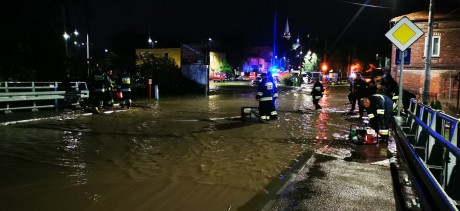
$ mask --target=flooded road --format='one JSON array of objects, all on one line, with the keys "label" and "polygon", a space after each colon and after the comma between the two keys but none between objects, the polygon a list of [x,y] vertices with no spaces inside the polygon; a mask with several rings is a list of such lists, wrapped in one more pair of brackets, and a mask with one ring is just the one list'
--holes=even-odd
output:
[{"label": "flooded road", "polygon": [[[347,87],[328,87],[324,98],[320,103],[324,109],[313,113],[301,112],[313,107],[310,92],[304,89],[283,89],[277,102],[280,119],[266,123],[254,121],[243,122],[240,118],[240,108],[244,106],[258,107],[258,103],[255,99],[255,87],[241,86],[222,86],[208,96],[163,98],[158,101],[138,102],[143,107],[136,107],[131,110],[104,115],[71,115],[64,119],[51,119],[0,126],[0,197],[2,210],[218,210],[255,210],[256,195],[275,191],[276,183],[282,183],[284,174],[295,168],[317,150],[332,142],[344,142],[344,148],[352,148],[346,141],[351,120],[338,111],[348,110],[346,104]],[[354,159],[360,156],[352,156],[351,151],[342,158]]]}]

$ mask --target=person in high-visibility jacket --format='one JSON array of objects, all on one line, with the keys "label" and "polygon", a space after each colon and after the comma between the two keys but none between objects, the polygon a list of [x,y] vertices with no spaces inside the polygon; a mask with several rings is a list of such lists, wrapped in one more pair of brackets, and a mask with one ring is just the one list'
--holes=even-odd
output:
[{"label": "person in high-visibility jacket", "polygon": [[362,78],[360,73],[358,73],[356,74],[356,78],[354,81],[351,93],[352,92],[354,96],[351,109],[350,108],[350,112],[353,112],[355,108],[355,103],[358,102],[359,116],[359,118],[363,118],[364,108],[360,103],[360,99],[364,97],[366,97],[367,88],[366,83]]},{"label": "person in high-visibility jacket", "polygon": [[122,93],[123,97],[120,103],[122,108],[124,108],[126,104],[126,106],[128,110],[131,106],[131,79],[129,73],[128,74],[126,70],[123,70],[123,73],[119,76],[118,80],[118,84],[119,88]]},{"label": "person in high-visibility jacket", "polygon": [[266,121],[270,120],[270,114],[272,110],[273,105],[274,87],[275,85],[272,80],[268,79],[266,72],[261,74],[262,79],[261,83],[259,83],[258,87],[258,91],[256,95],[256,98],[259,102],[259,113],[261,117],[261,120],[265,120]]},{"label": "person in high-visibility jacket", "polygon": [[311,93],[313,99],[313,103],[315,107],[316,110],[320,110],[323,108],[319,105],[319,101],[323,96],[324,92],[324,88],[319,78],[316,78],[316,80],[313,86]]},{"label": "person in high-visibility jacket", "polygon": [[95,106],[99,109],[101,109],[103,105],[105,96],[106,89],[105,80],[105,75],[103,71],[101,69],[97,68],[90,79],[91,86],[95,95],[94,100],[94,106]]},{"label": "person in high-visibility jacket", "polygon": [[112,108],[114,103],[113,95],[115,90],[114,84],[115,85],[114,81],[112,79],[112,69],[109,68],[104,75],[104,85],[106,88],[104,99],[104,107],[107,108]]},{"label": "person in high-visibility jacket", "polygon": [[272,81],[273,85],[273,93],[272,106],[270,114],[270,118],[271,120],[275,120],[278,119],[278,115],[277,111],[276,100],[278,97],[277,86],[276,79],[275,79],[270,71],[268,71],[267,74],[267,79]]},{"label": "person in high-visibility jacket", "polygon": [[389,134],[389,130],[392,125],[392,117],[393,103],[392,99],[385,95],[379,94],[375,94],[366,98],[362,98],[360,102],[366,110],[369,118],[369,123],[372,128],[377,131],[378,134],[388,136]]}]

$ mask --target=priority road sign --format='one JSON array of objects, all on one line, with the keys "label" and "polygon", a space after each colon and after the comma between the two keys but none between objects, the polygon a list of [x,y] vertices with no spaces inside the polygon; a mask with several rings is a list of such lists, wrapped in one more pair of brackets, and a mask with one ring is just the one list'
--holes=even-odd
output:
[{"label": "priority road sign", "polygon": [[394,25],[385,35],[395,46],[402,51],[403,51],[410,46],[418,39],[423,35],[423,31],[416,25],[412,22],[406,17],[404,17]]}]

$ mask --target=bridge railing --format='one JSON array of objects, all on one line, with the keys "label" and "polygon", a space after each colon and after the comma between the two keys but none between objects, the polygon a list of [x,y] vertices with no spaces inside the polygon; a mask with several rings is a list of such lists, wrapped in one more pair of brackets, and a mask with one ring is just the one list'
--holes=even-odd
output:
[{"label": "bridge railing", "polygon": [[396,132],[399,138],[398,146],[405,161],[415,188],[418,194],[422,207],[429,210],[458,210],[460,205],[460,150],[458,144],[459,134],[458,132],[460,119],[455,118],[445,114],[440,110],[435,110],[428,106],[424,105],[415,99],[411,99],[410,105],[406,117],[401,124],[396,126]]},{"label": "bridge railing", "polygon": [[79,104],[78,99],[89,98],[89,91],[85,82],[72,82],[68,83],[56,82],[0,82],[0,111],[5,111],[5,113],[11,113],[12,110],[31,109],[34,111],[40,108],[48,108],[57,107],[64,100],[69,101],[71,105],[78,106]]}]

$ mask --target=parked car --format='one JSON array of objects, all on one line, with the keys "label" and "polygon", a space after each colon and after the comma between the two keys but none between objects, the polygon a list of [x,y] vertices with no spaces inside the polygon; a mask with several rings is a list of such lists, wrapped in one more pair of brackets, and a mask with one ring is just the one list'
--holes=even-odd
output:
[{"label": "parked car", "polygon": [[210,80],[214,81],[215,82],[224,82],[225,80],[225,75],[223,74],[215,74],[210,76]]},{"label": "parked car", "polygon": [[255,77],[252,81],[252,85],[258,85],[260,82],[261,84],[262,78],[259,76]]}]

